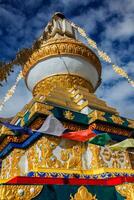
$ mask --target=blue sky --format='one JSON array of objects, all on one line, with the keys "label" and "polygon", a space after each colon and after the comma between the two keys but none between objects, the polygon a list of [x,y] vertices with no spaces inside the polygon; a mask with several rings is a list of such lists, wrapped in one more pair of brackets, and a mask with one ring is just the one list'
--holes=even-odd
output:
[{"label": "blue sky", "polygon": [[[68,18],[85,29],[88,34],[98,43],[98,46],[109,54],[114,62],[126,70],[131,78],[134,79],[134,60],[133,58],[134,52],[134,1],[132,0],[81,0],[24,0],[0,0],[0,60],[4,61],[8,61],[14,58],[18,50],[24,47],[30,47],[35,39],[39,37],[47,23],[56,11],[63,12],[67,18]],[[128,84],[126,80],[115,74],[111,66],[102,62],[103,69],[102,70],[102,83],[100,87],[96,92],[97,96],[105,100],[110,105],[117,108],[121,115],[130,118],[134,118],[134,89]],[[7,117],[15,115],[19,111],[20,111],[25,104],[29,102],[32,97],[31,93],[27,89],[23,80],[18,84],[18,86],[15,94],[5,106],[2,112],[0,112],[0,117]],[[1,102],[7,91],[15,81],[15,79],[21,67],[17,67],[12,75],[8,78],[8,82],[0,90],[0,100]]]}]

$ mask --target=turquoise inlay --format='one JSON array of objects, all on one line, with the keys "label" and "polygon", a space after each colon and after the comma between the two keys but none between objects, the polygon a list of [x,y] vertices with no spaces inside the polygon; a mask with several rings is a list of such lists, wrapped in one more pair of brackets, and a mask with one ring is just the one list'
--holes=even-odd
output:
[{"label": "turquoise inlay", "polygon": [[26,112],[23,118],[24,122],[27,123],[29,119],[30,112],[28,112],[30,111]]}]

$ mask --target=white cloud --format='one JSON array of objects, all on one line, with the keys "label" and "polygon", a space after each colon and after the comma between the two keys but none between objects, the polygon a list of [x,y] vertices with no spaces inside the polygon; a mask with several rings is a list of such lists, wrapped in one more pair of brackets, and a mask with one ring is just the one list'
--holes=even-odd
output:
[{"label": "white cloud", "polygon": [[111,23],[107,25],[105,33],[106,37],[110,39],[111,40],[119,39],[120,40],[127,39],[132,36],[134,35],[134,24],[133,19],[134,21],[134,16],[131,17],[127,16],[128,17],[124,17],[121,21],[114,21]]},{"label": "white cloud", "polygon": [[[131,101],[132,95],[134,91],[134,88],[129,85],[125,80],[121,80],[123,81],[114,81],[114,84],[112,86],[108,86],[103,88],[103,84],[101,88],[101,85],[97,92],[97,96],[99,96],[106,101],[108,105],[110,105],[114,107],[119,111],[121,115],[128,117],[134,117],[134,102]],[[113,80],[111,78],[111,84]],[[131,110],[131,114],[130,112]]]},{"label": "white cloud", "polygon": [[[4,22],[6,25],[6,29],[12,34],[6,37],[7,47],[9,48],[8,38],[11,42],[10,44],[15,44],[15,40],[22,38],[24,42],[24,46],[28,46],[32,41],[36,37],[40,35],[42,28],[42,24],[45,25],[52,15],[57,11],[62,11],[68,17],[77,24],[83,27],[88,33],[93,35],[96,34],[99,41],[99,47],[103,50],[107,52],[111,57],[113,62],[118,65],[123,67],[129,73],[130,77],[134,79],[134,62],[129,59],[133,57],[134,51],[133,44],[129,43],[130,37],[134,35],[134,27],[133,23],[134,15],[134,0],[126,0],[108,0],[110,1],[105,0],[98,8],[90,7],[84,10],[78,12],[77,15],[71,15],[72,10],[82,6],[86,7],[89,3],[95,0],[88,1],[90,0],[78,1],[64,0],[53,2],[47,7],[43,4],[41,4],[42,0],[40,0],[38,3],[32,0],[27,2],[27,8],[31,9],[38,8],[34,15],[27,19],[25,15],[29,10],[24,11],[24,13],[18,9],[13,9],[0,6],[0,19],[3,26]],[[111,66],[106,64],[102,63],[103,67],[102,79],[103,83],[97,91],[97,95],[103,98],[109,104],[117,108],[120,112],[120,114],[130,118],[130,117],[134,118],[134,106],[131,100],[132,96],[134,93],[134,89],[128,84],[126,80],[122,79],[113,71]],[[11,116],[18,112],[31,98],[31,94],[27,90],[22,82],[18,87],[14,97],[7,103],[2,113],[0,113],[0,116]],[[2,98],[8,89],[14,82],[16,74],[11,76],[8,83],[4,88],[0,88],[1,91],[0,96]],[[102,29],[99,33],[98,23],[102,24]],[[113,45],[115,41],[118,41],[119,43],[117,47]],[[13,52],[14,48],[7,49],[6,47],[6,51]],[[123,62],[124,57],[128,58],[128,62]],[[125,42],[129,42],[126,48]],[[10,22],[11,26],[8,26]]]}]

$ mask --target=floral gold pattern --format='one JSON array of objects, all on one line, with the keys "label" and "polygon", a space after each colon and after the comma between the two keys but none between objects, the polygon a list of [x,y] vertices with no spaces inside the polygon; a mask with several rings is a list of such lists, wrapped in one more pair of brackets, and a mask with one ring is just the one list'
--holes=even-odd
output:
[{"label": "floral gold pattern", "polygon": [[87,116],[92,119],[89,120],[89,123],[91,123],[97,120],[98,119],[104,121],[106,121],[105,116],[104,118],[105,112],[95,110],[95,111],[92,112]]},{"label": "floral gold pattern", "polygon": [[90,192],[88,192],[87,188],[85,186],[81,186],[78,190],[77,192],[74,196],[74,198],[71,194],[70,197],[71,197],[70,200],[97,200],[96,195],[93,196]]},{"label": "floral gold pattern", "polygon": [[71,120],[73,120],[75,116],[73,114],[71,111],[66,111],[63,113],[65,118]]}]

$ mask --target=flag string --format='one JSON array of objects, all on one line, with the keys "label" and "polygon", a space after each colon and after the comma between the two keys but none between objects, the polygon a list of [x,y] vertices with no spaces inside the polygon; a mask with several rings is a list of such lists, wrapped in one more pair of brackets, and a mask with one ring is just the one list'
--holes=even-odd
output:
[{"label": "flag string", "polygon": [[119,75],[125,78],[126,80],[127,78],[128,83],[130,83],[133,88],[134,86],[134,80],[133,80],[130,78],[129,77],[126,71],[117,65],[114,64],[111,59],[109,55],[105,52],[101,50],[97,47],[97,43],[86,34],[85,30],[80,27],[72,22],[71,23],[74,28],[76,28],[80,35],[86,39],[90,47],[96,50],[99,57],[104,61],[112,65],[113,70]]},{"label": "flag string", "polygon": [[21,70],[17,77],[15,83],[7,92],[4,98],[3,99],[2,103],[0,103],[0,111],[2,111],[3,107],[4,107],[6,102],[14,95],[16,88],[20,80],[23,78],[22,72]]}]

